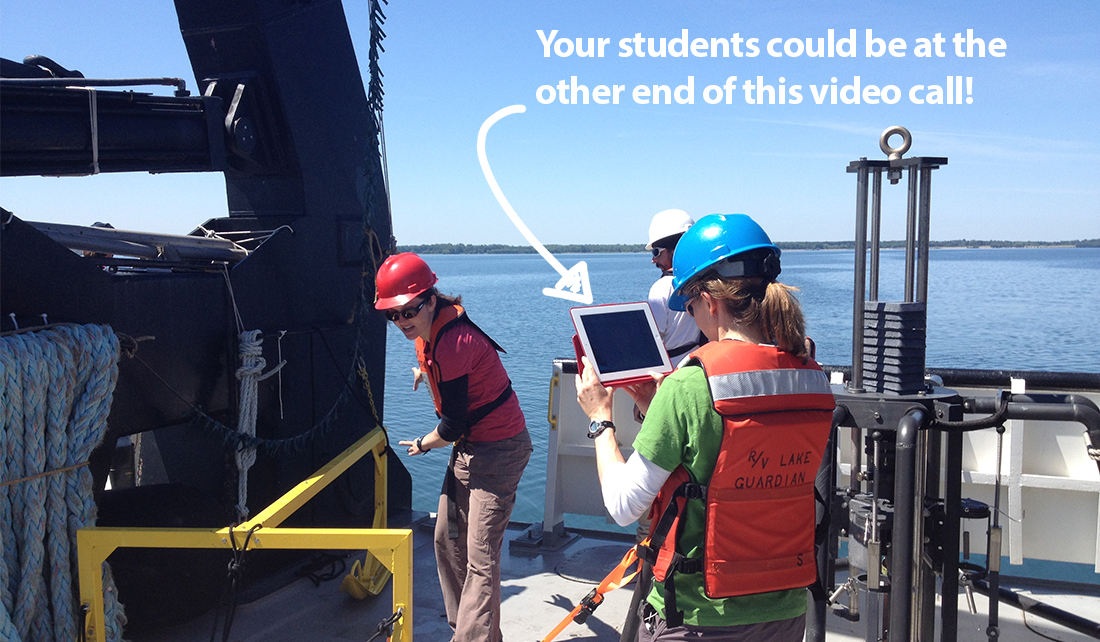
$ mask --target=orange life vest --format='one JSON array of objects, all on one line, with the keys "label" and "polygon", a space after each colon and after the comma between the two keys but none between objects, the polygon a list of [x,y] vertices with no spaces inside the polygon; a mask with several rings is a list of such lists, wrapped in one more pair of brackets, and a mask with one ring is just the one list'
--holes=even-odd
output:
[{"label": "orange life vest", "polygon": [[[498,352],[506,352],[503,348],[468,318],[462,306],[455,304],[442,307],[432,324],[427,343],[419,335],[415,341],[416,353],[420,369],[426,377],[431,389],[433,402],[438,416],[442,411],[441,399],[438,386],[441,379],[441,369],[435,359],[434,352],[439,338],[445,331],[454,327],[460,323],[466,323],[483,335]],[[512,394],[510,385],[501,396],[505,397],[498,403],[494,401],[485,406],[494,404],[498,406]],[[471,421],[470,426],[477,422]]]},{"label": "orange life vest", "polygon": [[[649,548],[640,555],[654,565],[654,578],[665,583],[666,618],[670,623],[682,620],[682,614],[675,610],[675,574],[704,572],[704,590],[708,598],[721,598],[809,586],[815,582],[814,545],[815,517],[814,481],[826,448],[835,404],[827,378],[815,361],[798,358],[775,347],[736,341],[706,343],[688,357],[703,367],[716,411],[723,417],[722,443],[711,478],[698,484],[681,464],[672,474],[656,498],[651,514],[656,520]],[[704,555],[701,559],[687,558],[677,550],[686,502],[691,498],[705,501]]]}]

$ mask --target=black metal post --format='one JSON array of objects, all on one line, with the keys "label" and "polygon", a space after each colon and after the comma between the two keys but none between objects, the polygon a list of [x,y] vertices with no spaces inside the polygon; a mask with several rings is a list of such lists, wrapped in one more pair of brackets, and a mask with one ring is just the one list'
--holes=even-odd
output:
[{"label": "black metal post", "polygon": [[881,233],[881,202],[882,180],[882,168],[875,167],[873,171],[872,192],[871,225],[870,277],[868,287],[868,300],[878,301],[880,239]]},{"label": "black metal post", "polygon": [[[868,167],[865,163],[858,167],[857,180],[854,285],[852,371],[852,378],[849,384],[849,389],[854,392],[863,390],[863,362],[862,358],[863,348],[864,305],[866,293],[867,212],[868,200]],[[867,158],[861,158],[862,163]]]},{"label": "black metal post", "polygon": [[944,527],[940,530],[945,534],[942,546],[943,561],[941,587],[941,642],[955,642],[957,637],[958,615],[959,551],[959,538],[961,513],[963,433],[956,431],[946,433],[947,445],[945,463],[944,495],[945,507]]},{"label": "black metal post", "polygon": [[920,168],[920,178],[918,248],[917,257],[918,261],[916,290],[915,295],[917,301],[927,301],[928,281],[929,250],[931,177],[934,166],[921,163]]},{"label": "black metal post", "polygon": [[888,637],[893,640],[909,640],[911,628],[913,579],[912,573],[914,542],[913,534],[916,512],[916,494],[914,485],[916,476],[916,441],[927,414],[924,408],[912,408],[899,422],[896,441],[894,514],[894,524],[889,566],[891,592]]},{"label": "black metal post", "polygon": [[933,640],[935,629],[935,599],[937,587],[936,574],[939,570],[930,563],[931,556],[924,554],[926,545],[929,540],[928,522],[925,518],[925,508],[940,497],[940,467],[943,436],[940,432],[924,431],[921,440],[923,451],[917,464],[923,466],[922,482],[917,488],[917,520],[919,539],[915,542],[914,565],[918,574],[919,608],[919,622],[920,640]]},{"label": "black metal post", "polygon": [[914,278],[915,240],[917,225],[917,170],[915,166],[909,165],[908,172],[907,213],[906,236],[905,278],[904,302],[914,302]]}]

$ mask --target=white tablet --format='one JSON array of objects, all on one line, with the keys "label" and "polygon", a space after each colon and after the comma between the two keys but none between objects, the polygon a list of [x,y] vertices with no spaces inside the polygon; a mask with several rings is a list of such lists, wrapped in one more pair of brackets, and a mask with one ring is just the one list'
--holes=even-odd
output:
[{"label": "white tablet", "polygon": [[581,356],[586,356],[596,371],[597,379],[606,386],[624,386],[650,379],[652,374],[667,374],[674,369],[665,349],[648,302],[638,302],[573,308],[570,311],[577,333],[574,340],[579,372],[582,367]]}]

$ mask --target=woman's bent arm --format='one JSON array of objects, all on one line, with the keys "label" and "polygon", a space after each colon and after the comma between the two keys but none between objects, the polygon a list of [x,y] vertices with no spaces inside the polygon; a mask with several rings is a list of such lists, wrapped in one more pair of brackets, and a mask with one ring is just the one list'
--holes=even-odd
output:
[{"label": "woman's bent arm", "polygon": [[601,479],[601,485],[605,507],[614,520],[621,526],[625,526],[637,520],[647,512],[658,492],[671,474],[650,461],[635,451],[626,462],[609,462],[605,465]]}]

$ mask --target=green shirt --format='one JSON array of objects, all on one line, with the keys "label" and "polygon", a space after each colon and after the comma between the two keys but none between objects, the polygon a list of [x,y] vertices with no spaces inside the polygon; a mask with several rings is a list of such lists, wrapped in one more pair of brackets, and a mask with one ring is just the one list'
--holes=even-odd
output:
[{"label": "green shirt", "polygon": [[[636,451],[664,470],[673,471],[681,464],[685,467],[693,480],[705,484],[710,480],[721,444],[723,421],[714,408],[704,371],[699,366],[687,366],[676,370],[664,380],[648,410],[643,424],[633,446]],[[726,626],[783,620],[799,616],[807,610],[807,591],[802,588],[717,599],[706,598],[703,585],[703,573],[675,575],[677,608],[684,612],[684,624],[696,626]],[[702,500],[687,501],[686,520],[678,550],[689,557],[702,558],[705,508]],[[647,600],[664,615],[664,585],[656,580]]]}]

